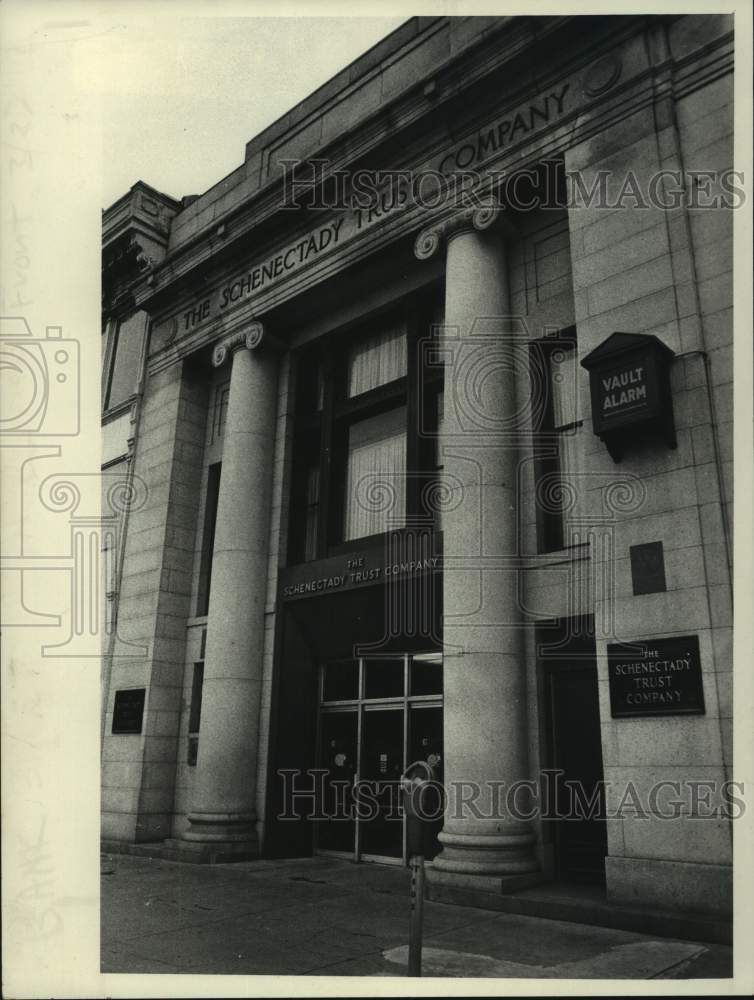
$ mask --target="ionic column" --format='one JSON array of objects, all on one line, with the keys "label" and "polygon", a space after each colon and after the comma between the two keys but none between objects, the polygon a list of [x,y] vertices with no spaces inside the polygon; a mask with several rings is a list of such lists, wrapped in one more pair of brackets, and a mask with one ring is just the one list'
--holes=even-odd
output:
[{"label": "ionic column", "polygon": [[257,850],[255,801],[260,694],[261,690],[272,468],[277,394],[277,359],[259,322],[215,346],[212,363],[218,368],[231,355],[232,367],[225,430],[213,557],[198,755],[189,830],[184,834],[185,839],[217,845],[224,843],[251,851]]},{"label": "ionic column", "polygon": [[527,777],[525,658],[517,595],[517,465],[523,425],[516,396],[516,378],[527,379],[528,349],[522,332],[510,315],[506,259],[498,209],[488,208],[467,212],[434,229],[422,231],[415,244],[416,257],[426,258],[446,244],[446,306],[441,348],[445,361],[444,419],[439,445],[444,471],[443,553],[444,733],[445,779],[448,801],[439,854],[432,867],[437,880],[468,881],[469,877],[494,877],[494,885],[526,883],[539,868],[533,854],[534,837],[529,823],[511,817],[506,807],[505,789]]}]

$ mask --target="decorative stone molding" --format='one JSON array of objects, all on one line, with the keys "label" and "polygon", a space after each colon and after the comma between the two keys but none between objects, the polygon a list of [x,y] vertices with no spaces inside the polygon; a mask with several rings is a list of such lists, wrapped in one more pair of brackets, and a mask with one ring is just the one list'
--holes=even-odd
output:
[{"label": "decorative stone molding", "polygon": [[254,321],[242,330],[237,331],[215,345],[212,355],[212,363],[214,367],[221,367],[230,355],[239,349],[254,350],[260,346],[263,340],[270,340],[266,336],[262,322]]},{"label": "decorative stone molding", "polygon": [[134,245],[136,252],[135,262],[141,273],[154,269],[156,261],[155,262],[155,257],[145,252],[137,242]]},{"label": "decorative stone molding", "polygon": [[120,239],[111,242],[103,251],[102,274],[102,299],[103,311],[108,312],[121,306],[121,297],[125,294],[133,294],[128,291],[130,285],[155,267],[156,257],[147,251],[151,249],[140,237],[129,232]]},{"label": "decorative stone molding", "polygon": [[422,229],[415,240],[414,249],[415,256],[420,260],[427,260],[436,253],[441,243],[456,233],[465,230],[485,231],[500,221],[504,225],[508,233],[512,234],[513,228],[509,220],[503,216],[501,208],[493,203],[474,208],[470,208]]},{"label": "decorative stone molding", "polygon": [[596,97],[602,95],[617,83],[620,77],[622,69],[622,62],[618,54],[611,54],[598,60],[589,68],[584,77],[583,88],[584,94],[589,97]]}]

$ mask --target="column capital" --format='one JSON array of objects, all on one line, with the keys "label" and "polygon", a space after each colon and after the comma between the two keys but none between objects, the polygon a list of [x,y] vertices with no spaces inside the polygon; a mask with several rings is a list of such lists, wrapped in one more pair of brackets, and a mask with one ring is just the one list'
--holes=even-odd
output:
[{"label": "column capital", "polygon": [[252,351],[260,347],[263,341],[269,341],[270,339],[260,321],[253,321],[242,328],[225,337],[214,346],[212,354],[212,363],[214,367],[220,368],[229,357],[239,350],[243,349]]},{"label": "column capital", "polygon": [[428,259],[434,255],[444,240],[459,232],[466,230],[482,232],[500,223],[509,237],[514,235],[515,231],[509,219],[503,213],[501,208],[494,203],[465,209],[441,220],[434,222],[420,231],[415,241],[414,248],[415,256],[420,260]]}]

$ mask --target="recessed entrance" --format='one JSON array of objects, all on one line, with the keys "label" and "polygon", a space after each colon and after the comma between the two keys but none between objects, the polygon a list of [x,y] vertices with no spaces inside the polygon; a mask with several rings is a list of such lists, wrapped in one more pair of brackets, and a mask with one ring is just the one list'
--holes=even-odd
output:
[{"label": "recessed entrance", "polygon": [[[318,767],[324,771],[325,815],[315,822],[315,851],[340,854],[356,860],[405,861],[405,827],[400,795],[400,777],[409,764],[422,759],[433,766],[441,782],[443,756],[442,655],[433,653],[356,659],[325,664],[320,669],[320,701],[318,731]],[[443,823],[440,816],[435,823],[438,833]]]},{"label": "recessed entrance", "polygon": [[548,824],[554,840],[556,876],[560,881],[598,884],[604,882],[604,864],[607,848],[599,703],[593,636],[578,629],[583,624],[572,620],[563,625],[562,639],[540,644],[539,657],[544,667],[547,731],[546,763],[550,771],[548,786]]},{"label": "recessed entrance", "polygon": [[604,880],[604,860],[606,853],[606,836],[603,795],[601,784],[603,778],[596,667],[550,671],[550,688],[553,758],[554,770],[564,772],[557,777],[555,794],[558,810],[556,833],[556,854],[559,877],[564,880],[594,882]]}]

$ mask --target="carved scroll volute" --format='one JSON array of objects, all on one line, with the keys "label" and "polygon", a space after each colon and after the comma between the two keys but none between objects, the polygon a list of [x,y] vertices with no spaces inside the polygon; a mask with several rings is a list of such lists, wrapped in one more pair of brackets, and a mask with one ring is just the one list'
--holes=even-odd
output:
[{"label": "carved scroll volute", "polygon": [[234,352],[241,349],[252,350],[257,350],[266,338],[263,324],[258,321],[253,321],[240,330],[218,342],[213,349],[212,358],[213,367],[221,367]]},{"label": "carved scroll volute", "polygon": [[501,210],[499,206],[492,204],[486,204],[481,206],[467,209],[441,221],[433,224],[420,231],[415,241],[414,249],[415,256],[420,260],[425,260],[430,258],[436,253],[442,242],[455,233],[464,230],[472,229],[480,232],[491,228],[501,217]]}]

